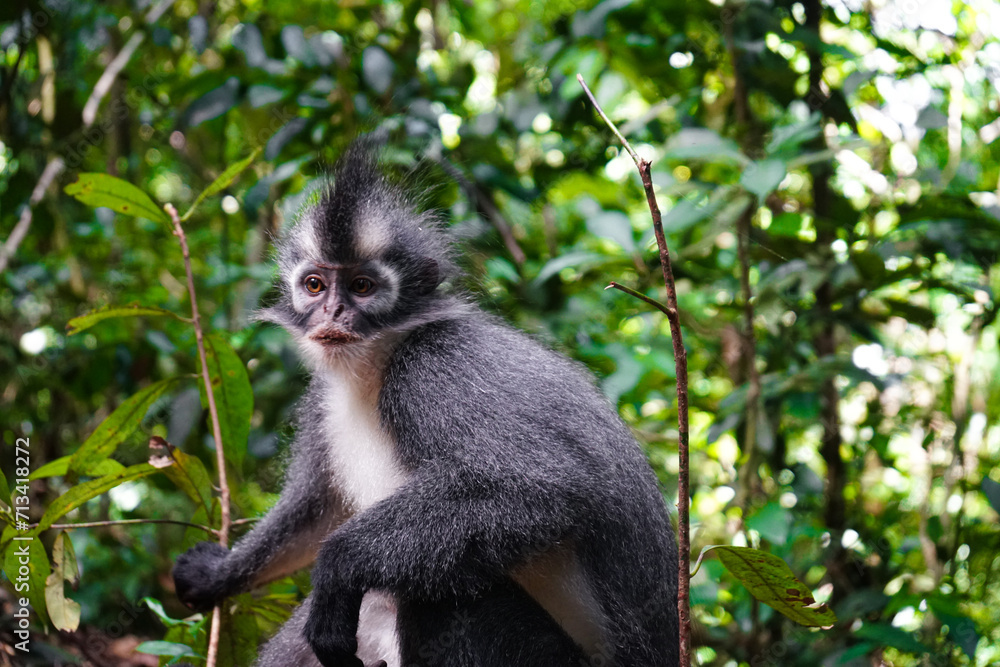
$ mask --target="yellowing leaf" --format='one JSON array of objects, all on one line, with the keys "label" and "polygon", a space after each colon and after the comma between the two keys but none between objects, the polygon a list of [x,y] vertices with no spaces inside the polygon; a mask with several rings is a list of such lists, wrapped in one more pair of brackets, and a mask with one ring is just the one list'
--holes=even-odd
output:
[{"label": "yellowing leaf", "polygon": [[79,626],[81,609],[79,604],[72,600],[65,597],[64,588],[64,582],[74,584],[79,578],[78,566],[71,540],[66,532],[62,530],[56,538],[53,546],[52,555],[53,572],[46,578],[45,591],[45,597],[48,612],[53,624],[56,629],[72,632]]},{"label": "yellowing leaf", "polygon": [[836,615],[825,605],[817,605],[809,588],[797,580],[785,561],[778,557],[760,550],[744,547],[719,546],[714,548],[726,568],[739,579],[754,597],[799,624],[810,627],[826,627],[837,623]]}]

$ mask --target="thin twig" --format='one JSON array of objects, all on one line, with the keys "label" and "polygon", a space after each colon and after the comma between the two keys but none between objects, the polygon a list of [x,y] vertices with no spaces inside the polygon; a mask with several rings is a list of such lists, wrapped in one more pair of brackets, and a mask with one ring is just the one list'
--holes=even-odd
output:
[{"label": "thin twig", "polygon": [[612,288],[620,290],[651,305],[659,310],[669,317],[675,316],[675,311],[672,311],[669,307],[662,303],[635,290],[614,281],[611,281],[606,290]]},{"label": "thin twig", "polygon": [[168,524],[179,525],[188,527],[198,529],[218,537],[218,531],[210,527],[198,524],[188,522],[165,519],[126,519],[124,520],[112,520],[65,524],[53,524],[50,528],[60,530],[71,530],[76,529],[123,525],[156,524]]},{"label": "thin twig", "polygon": [[[221,524],[218,532],[219,542],[222,546],[227,546],[230,526],[230,495],[226,472],[226,466],[220,422],[207,361],[203,332],[196,300],[196,295],[188,245],[176,208],[168,203],[163,207],[170,217],[182,249],[197,345],[202,371],[202,378],[205,388],[215,443],[221,498]],[[215,667],[221,628],[221,607],[216,605],[213,612],[206,663],[206,667]]]},{"label": "thin twig", "polygon": [[690,666],[691,643],[690,639],[691,627],[689,598],[690,578],[689,455],[688,388],[687,357],[683,343],[677,304],[676,289],[669,252],[662,226],[662,217],[656,200],[650,173],[651,162],[640,157],[606,115],[580,74],[577,78],[594,107],[620,141],[637,166],[645,192],[653,223],[667,295],[666,314],[670,327],[675,359],[678,415],[679,457],[678,502],[678,530],[679,552],[678,575],[678,606],[680,643],[679,654],[681,667]]}]

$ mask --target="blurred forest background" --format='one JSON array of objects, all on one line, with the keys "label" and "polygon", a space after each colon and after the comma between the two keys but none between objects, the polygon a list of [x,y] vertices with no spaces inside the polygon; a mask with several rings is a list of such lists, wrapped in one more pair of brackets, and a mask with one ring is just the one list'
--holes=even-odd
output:
[{"label": "blurred forest background", "polygon": [[[587,364],[642,442],[672,504],[676,502],[677,440],[673,355],[665,316],[606,286],[611,279],[663,299],[648,210],[634,166],[581,94],[578,71],[639,152],[650,159],[674,264],[690,365],[693,552],[712,544],[751,545],[781,556],[840,620],[831,630],[804,630],[758,602],[711,557],[691,583],[698,665],[1000,665],[1000,354],[996,316],[1000,286],[1000,6],[992,0],[580,0],[287,1],[239,0],[8,0],[0,5],[0,403],[4,497],[0,517],[10,525],[16,438],[30,437],[32,522],[83,482],[147,461],[150,436],[160,436],[213,469],[212,437],[192,374],[198,370],[191,327],[167,317],[109,319],[72,336],[67,321],[100,306],[139,303],[189,315],[181,252],[167,224],[86,207],[61,191],[80,171],[114,174],[182,210],[227,167],[263,148],[250,170],[186,222],[203,320],[242,359],[252,391],[252,411],[229,447],[235,518],[259,517],[277,497],[291,410],[305,379],[285,334],[249,320],[272,281],[271,238],[287,225],[323,170],[358,133],[379,129],[392,138],[386,158],[447,219],[465,246],[470,287],[481,303]],[[35,610],[32,655],[15,654],[10,581],[0,596],[0,665],[155,665],[168,660],[133,652],[139,641],[161,639],[203,647],[204,630],[175,599],[169,574],[174,557],[206,534],[176,524],[118,524],[40,531],[38,571],[68,578],[68,542],[79,564],[80,581],[64,594],[81,605],[79,629],[67,633],[61,577],[46,610]],[[169,475],[151,472],[94,495],[56,523],[157,519],[209,523],[204,509]],[[236,600],[226,664],[244,665],[309,584],[307,572]],[[181,376],[158,390],[99,466],[76,471],[66,460],[123,401],[162,380]],[[16,572],[6,526],[6,573]]]}]

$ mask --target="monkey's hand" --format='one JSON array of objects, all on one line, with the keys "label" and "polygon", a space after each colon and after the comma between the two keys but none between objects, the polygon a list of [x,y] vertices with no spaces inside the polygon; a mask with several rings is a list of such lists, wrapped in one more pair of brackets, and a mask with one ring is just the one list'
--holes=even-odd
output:
[{"label": "monkey's hand", "polygon": [[364,667],[363,661],[356,657],[358,620],[362,594],[349,593],[319,584],[314,570],[314,588],[312,594],[312,601],[304,632],[306,638],[323,667]]},{"label": "monkey's hand", "polygon": [[186,606],[197,611],[208,611],[218,602],[233,592],[233,587],[227,576],[223,566],[229,550],[215,542],[200,542],[178,558],[173,569],[173,574],[177,596]]}]

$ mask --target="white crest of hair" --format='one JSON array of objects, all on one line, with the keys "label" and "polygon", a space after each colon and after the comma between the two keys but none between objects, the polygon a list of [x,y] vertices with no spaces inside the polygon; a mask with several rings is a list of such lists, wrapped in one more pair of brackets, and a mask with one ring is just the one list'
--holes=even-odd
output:
[{"label": "white crest of hair", "polygon": [[354,236],[354,250],[360,257],[378,257],[392,245],[394,237],[388,221],[374,206],[368,206],[359,215],[356,224]]}]

